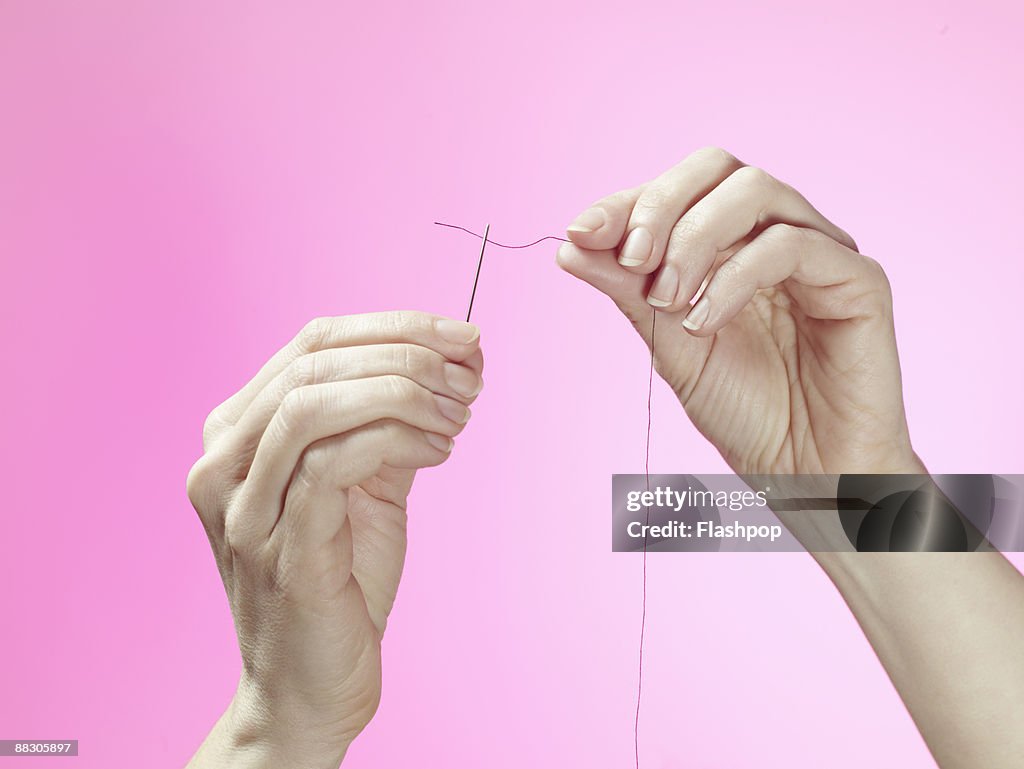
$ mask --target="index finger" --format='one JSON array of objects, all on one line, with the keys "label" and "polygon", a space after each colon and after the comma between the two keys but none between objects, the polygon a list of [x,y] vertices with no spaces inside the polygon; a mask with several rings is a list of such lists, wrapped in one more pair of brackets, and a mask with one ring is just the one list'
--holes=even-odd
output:
[{"label": "index finger", "polygon": [[309,323],[283,348],[274,355],[245,386],[215,409],[208,421],[220,426],[233,425],[262,389],[295,360],[301,356],[325,349],[389,343],[412,343],[428,348],[455,362],[466,361],[479,350],[479,328],[472,324],[418,311],[395,311],[319,318]]}]

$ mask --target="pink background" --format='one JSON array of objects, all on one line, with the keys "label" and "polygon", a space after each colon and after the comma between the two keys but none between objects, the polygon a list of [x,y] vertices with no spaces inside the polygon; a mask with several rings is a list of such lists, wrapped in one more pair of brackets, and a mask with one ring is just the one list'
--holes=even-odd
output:
[{"label": "pink background", "polygon": [[[557,232],[593,198],[650,177],[701,145],[718,144],[790,181],[888,267],[894,286],[910,422],[916,446],[933,470],[1021,472],[1020,253],[1022,72],[1019,3],[774,3],[714,2],[304,3],[0,1],[0,203],[4,527],[0,545],[0,738],[79,738],[82,754],[69,767],[182,766],[230,697],[239,667],[231,621],[208,545],[183,490],[205,415],[313,316],[398,308],[464,313],[477,252],[473,238],[431,226],[435,218],[492,229],[493,237],[517,242]],[[411,498],[410,560],[385,644],[385,691],[380,713],[353,748],[346,766],[630,767],[640,598],[640,558],[610,553],[609,474],[642,471],[647,354],[609,302],[556,269],[551,243],[523,252],[490,252],[474,315],[483,330],[488,385],[449,465],[422,474]],[[642,746],[644,767],[929,767],[928,753],[849,614],[808,557],[652,556]],[[656,390],[652,471],[715,472],[725,465],[690,427],[664,387]]]}]

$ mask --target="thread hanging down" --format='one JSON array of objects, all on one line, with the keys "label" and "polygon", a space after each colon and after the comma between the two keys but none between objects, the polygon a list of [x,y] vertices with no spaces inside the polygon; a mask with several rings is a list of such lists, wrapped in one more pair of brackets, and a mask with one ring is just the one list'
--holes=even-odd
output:
[{"label": "thread hanging down", "polygon": [[[639,727],[643,679],[643,658],[646,616],[647,584],[647,550],[648,538],[647,534],[650,516],[650,507],[647,508],[642,560],[642,611],[639,646],[638,682],[636,710],[634,728],[634,741],[636,769],[640,768],[639,745]],[[652,425],[652,403],[655,351],[655,336],[657,312],[652,310],[651,317],[651,352],[648,387],[647,406],[648,415],[645,451],[645,483],[647,492],[650,493],[650,445]]]}]

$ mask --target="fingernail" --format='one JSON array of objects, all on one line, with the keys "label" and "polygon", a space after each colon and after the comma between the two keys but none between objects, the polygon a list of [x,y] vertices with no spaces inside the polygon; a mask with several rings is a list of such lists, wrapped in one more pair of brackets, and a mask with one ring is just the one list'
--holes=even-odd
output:
[{"label": "fingernail", "polygon": [[669,306],[675,298],[678,288],[678,273],[672,265],[666,263],[655,281],[647,298],[647,303],[654,307],[661,308]]},{"label": "fingernail", "polygon": [[473,371],[463,366],[448,362],[445,362],[443,367],[445,380],[452,389],[460,395],[467,398],[476,396],[482,388],[482,381]]},{"label": "fingernail", "polygon": [[442,414],[448,419],[458,424],[464,424],[469,421],[470,413],[468,408],[459,402],[445,396],[435,395],[435,399]]},{"label": "fingernail", "polygon": [[436,448],[446,453],[452,450],[454,442],[450,437],[430,432],[426,432],[425,435],[427,441]]},{"label": "fingernail", "polygon": [[476,341],[479,337],[479,329],[474,325],[469,323],[447,319],[438,319],[435,324],[436,329],[439,335],[446,341],[457,344],[468,344]]},{"label": "fingernail", "polygon": [[707,319],[710,311],[710,306],[706,297],[702,297],[693,307],[682,322],[682,325],[689,330],[696,330],[700,329]]},{"label": "fingernail", "polygon": [[630,232],[622,248],[618,261],[622,266],[637,266],[647,261],[651,255],[653,248],[653,238],[650,232],[644,227],[637,227]]},{"label": "fingernail", "polygon": [[588,233],[595,231],[604,225],[605,221],[605,216],[602,210],[597,208],[589,208],[580,214],[567,228],[567,232]]}]

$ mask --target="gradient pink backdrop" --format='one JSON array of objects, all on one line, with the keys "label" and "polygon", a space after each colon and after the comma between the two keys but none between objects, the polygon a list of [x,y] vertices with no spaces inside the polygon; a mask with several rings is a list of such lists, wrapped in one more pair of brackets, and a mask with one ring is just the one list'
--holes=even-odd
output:
[{"label": "gradient pink backdrop", "polygon": [[[431,225],[435,218],[491,228],[494,238],[517,241],[557,232],[593,198],[650,177],[703,144],[718,144],[790,181],[888,267],[894,286],[910,422],[916,446],[934,471],[1021,472],[1020,215],[1022,201],[1020,3],[743,2],[288,3],[1,0],[0,10],[0,206],[4,527],[0,543],[0,738],[79,738],[82,756],[45,766],[182,766],[231,696],[239,665],[231,621],[208,545],[183,490],[205,415],[313,316],[398,308],[464,313],[477,242]],[[490,252],[473,317],[483,327],[488,385],[448,466],[422,473],[411,499],[411,554],[385,645],[385,690],[380,713],[350,752],[349,767],[631,767],[641,561],[609,552],[609,474],[642,470],[647,353],[606,300],[557,270],[550,243],[526,252]],[[929,767],[927,751],[848,612],[807,556],[792,554],[736,557],[661,555],[651,558],[643,740],[644,767]],[[656,390],[652,471],[721,472],[724,463],[693,431],[664,387]],[[0,759],[27,768],[39,759]]]}]

